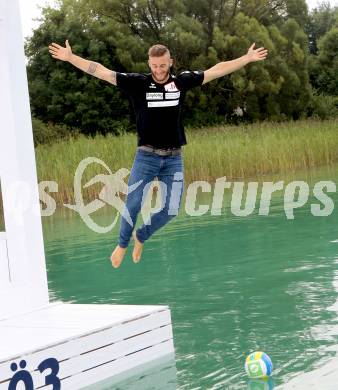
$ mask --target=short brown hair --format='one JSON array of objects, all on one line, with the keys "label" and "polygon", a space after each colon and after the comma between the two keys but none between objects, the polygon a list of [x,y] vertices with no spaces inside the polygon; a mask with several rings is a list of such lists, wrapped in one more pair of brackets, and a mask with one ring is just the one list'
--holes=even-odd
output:
[{"label": "short brown hair", "polygon": [[156,44],[149,48],[148,53],[149,57],[160,57],[167,53],[170,55],[169,49],[165,46],[161,44]]}]

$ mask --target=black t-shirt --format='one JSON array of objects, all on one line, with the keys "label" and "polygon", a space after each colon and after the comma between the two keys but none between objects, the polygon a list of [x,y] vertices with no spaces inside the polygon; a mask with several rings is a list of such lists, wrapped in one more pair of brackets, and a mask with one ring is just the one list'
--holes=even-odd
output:
[{"label": "black t-shirt", "polygon": [[147,74],[137,73],[122,73],[116,72],[117,86],[130,97],[136,116],[136,122],[138,137],[138,146],[145,145],[151,145],[158,148],[164,148],[179,147],[187,143],[181,118],[182,105],[186,91],[194,87],[201,85],[204,79],[204,71],[185,71],[176,76],[170,74],[167,82],[163,84],[156,83],[153,79],[151,73]]}]

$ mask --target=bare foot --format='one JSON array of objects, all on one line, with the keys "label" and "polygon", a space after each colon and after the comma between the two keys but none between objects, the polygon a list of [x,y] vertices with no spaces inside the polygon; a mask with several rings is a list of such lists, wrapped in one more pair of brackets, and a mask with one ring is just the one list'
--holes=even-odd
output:
[{"label": "bare foot", "polygon": [[122,262],[126,252],[127,248],[123,248],[118,245],[112,253],[110,259],[114,268],[118,268]]},{"label": "bare foot", "polygon": [[132,255],[134,263],[138,263],[140,261],[143,248],[143,243],[142,243],[138,240],[136,235],[136,231],[133,231],[132,235],[134,240],[134,247]]}]

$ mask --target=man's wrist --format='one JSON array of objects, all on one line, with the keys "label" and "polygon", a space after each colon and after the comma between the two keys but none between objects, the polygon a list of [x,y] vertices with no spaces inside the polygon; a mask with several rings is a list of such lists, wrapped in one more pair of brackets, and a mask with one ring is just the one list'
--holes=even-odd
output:
[{"label": "man's wrist", "polygon": [[72,52],[67,61],[72,64],[72,60],[74,59],[74,55]]},{"label": "man's wrist", "polygon": [[244,66],[250,63],[251,61],[250,56],[248,54],[244,54],[242,58],[243,58],[243,62]]}]

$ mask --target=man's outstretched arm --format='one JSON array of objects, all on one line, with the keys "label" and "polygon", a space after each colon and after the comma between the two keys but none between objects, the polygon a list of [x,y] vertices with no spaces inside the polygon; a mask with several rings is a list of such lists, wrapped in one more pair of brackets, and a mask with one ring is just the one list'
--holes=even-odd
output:
[{"label": "man's outstretched arm", "polygon": [[86,60],[78,56],[73,54],[70,46],[67,39],[66,41],[66,47],[63,47],[55,43],[49,44],[49,51],[52,57],[64,61],[68,61],[73,65],[81,70],[98,78],[106,81],[116,86],[116,72],[109,69],[98,63],[92,61]]},{"label": "man's outstretched arm", "polygon": [[253,43],[246,54],[234,60],[229,61],[221,62],[210,68],[204,71],[204,80],[202,84],[209,82],[215,79],[231,73],[242,68],[244,66],[251,62],[263,60],[267,57],[268,51],[262,47],[254,50],[255,43]]}]

